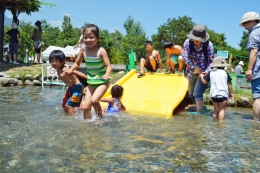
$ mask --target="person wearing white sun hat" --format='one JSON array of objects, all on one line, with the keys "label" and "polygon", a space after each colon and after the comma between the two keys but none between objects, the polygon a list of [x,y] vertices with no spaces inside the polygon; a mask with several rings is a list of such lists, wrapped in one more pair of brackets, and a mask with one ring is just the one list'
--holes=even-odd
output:
[{"label": "person wearing white sun hat", "polygon": [[242,66],[244,66],[243,60],[242,62],[241,60],[235,68],[234,73],[237,75],[244,74]]},{"label": "person wearing white sun hat", "polygon": [[248,67],[246,73],[246,75],[247,79],[251,81],[251,85],[252,93],[254,101],[253,106],[253,120],[255,121],[259,121],[260,115],[260,50],[260,22],[259,24],[260,19],[259,14],[255,12],[248,12],[243,15],[241,22],[240,21],[239,26],[245,27],[244,28],[249,31],[249,37],[247,46],[249,54],[249,58]]}]

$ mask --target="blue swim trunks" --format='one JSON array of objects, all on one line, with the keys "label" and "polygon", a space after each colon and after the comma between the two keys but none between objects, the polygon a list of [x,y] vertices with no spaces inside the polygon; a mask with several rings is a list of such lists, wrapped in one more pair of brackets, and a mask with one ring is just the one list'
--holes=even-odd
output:
[{"label": "blue swim trunks", "polygon": [[81,98],[82,100],[83,87],[82,83],[78,84],[77,84],[69,88],[68,88],[67,92],[68,90],[68,96],[67,98],[65,94],[65,98],[63,99],[63,103],[67,102],[66,103],[67,106],[75,107],[79,107],[80,106]]}]

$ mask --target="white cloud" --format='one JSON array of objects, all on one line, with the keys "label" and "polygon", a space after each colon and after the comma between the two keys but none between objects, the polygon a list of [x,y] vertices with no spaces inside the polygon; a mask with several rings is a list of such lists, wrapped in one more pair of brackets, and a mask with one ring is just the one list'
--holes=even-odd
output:
[{"label": "white cloud", "polygon": [[70,15],[67,11],[63,11],[63,15],[67,16],[71,16]]},{"label": "white cloud", "polygon": [[50,25],[54,27],[59,27],[61,30],[62,22],[61,20],[58,21],[50,21]]}]

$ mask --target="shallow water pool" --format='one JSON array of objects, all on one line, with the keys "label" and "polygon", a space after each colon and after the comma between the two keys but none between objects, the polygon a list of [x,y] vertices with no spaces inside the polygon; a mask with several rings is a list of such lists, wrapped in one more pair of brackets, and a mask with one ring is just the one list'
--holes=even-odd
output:
[{"label": "shallow water pool", "polygon": [[211,111],[204,115],[190,115],[184,112],[172,118],[168,119],[144,115],[133,115],[107,116],[101,121],[83,121],[81,117],[82,113],[78,110],[76,116],[72,117],[65,115],[61,107],[61,103],[65,91],[58,87],[47,88],[14,86],[16,87],[0,87],[0,172],[168,172],[260,172],[260,124],[244,120],[251,118],[251,110],[228,108],[225,121],[221,122],[210,116]]}]

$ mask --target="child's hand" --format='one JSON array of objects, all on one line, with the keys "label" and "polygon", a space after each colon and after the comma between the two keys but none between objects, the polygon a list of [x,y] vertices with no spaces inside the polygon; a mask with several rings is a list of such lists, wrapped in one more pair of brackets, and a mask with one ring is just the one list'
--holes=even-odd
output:
[{"label": "child's hand", "polygon": [[194,72],[195,73],[201,74],[202,72],[202,71],[199,67],[195,66],[194,69],[195,69]]},{"label": "child's hand", "polygon": [[72,74],[72,70],[70,69],[66,69],[59,75],[62,77],[66,76],[64,75]]},{"label": "child's hand", "polygon": [[79,107],[78,108],[79,110],[83,110],[83,103],[81,102]]},{"label": "child's hand", "polygon": [[231,93],[229,93],[229,98],[234,98],[234,95]]},{"label": "child's hand", "polygon": [[106,80],[109,79],[113,79],[113,78],[105,74],[105,75],[102,76],[102,78]]}]

